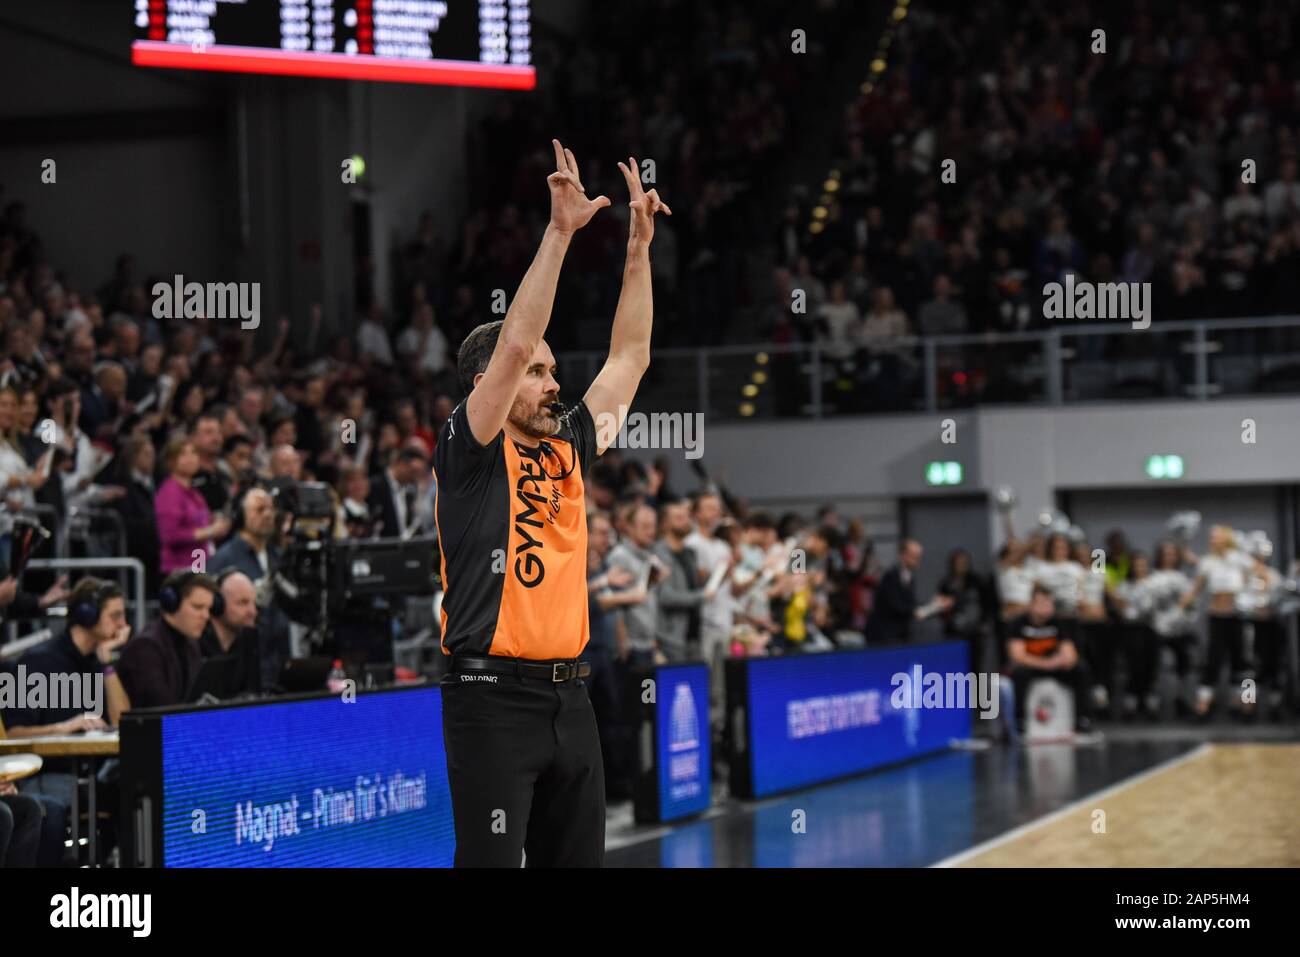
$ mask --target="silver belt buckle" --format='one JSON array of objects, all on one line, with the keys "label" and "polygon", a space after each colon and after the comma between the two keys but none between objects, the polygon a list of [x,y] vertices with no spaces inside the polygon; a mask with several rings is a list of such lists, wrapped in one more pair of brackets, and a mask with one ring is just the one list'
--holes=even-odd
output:
[{"label": "silver belt buckle", "polygon": [[565,677],[560,677],[560,669],[570,667],[568,663],[564,662],[555,662],[553,665],[553,674],[552,679],[553,683],[560,683],[569,679]]}]

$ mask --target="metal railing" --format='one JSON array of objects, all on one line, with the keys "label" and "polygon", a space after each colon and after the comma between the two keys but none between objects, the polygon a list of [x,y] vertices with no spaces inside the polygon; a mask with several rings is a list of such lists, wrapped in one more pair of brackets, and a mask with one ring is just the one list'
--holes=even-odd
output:
[{"label": "metal railing", "polygon": [[133,634],[139,634],[146,625],[145,587],[145,567],[139,559],[127,557],[115,558],[76,558],[32,559],[27,564],[27,570],[45,569],[57,572],[77,570],[117,570],[133,573],[133,582],[130,590],[131,596],[130,606],[133,619]]},{"label": "metal railing", "polygon": [[[895,338],[860,345],[827,341],[796,344],[757,343],[733,346],[658,349],[638,392],[637,409],[698,412],[715,419],[809,417],[894,411],[934,411],[992,404],[1060,405],[1070,402],[1180,397],[1200,401],[1229,394],[1300,393],[1300,315],[1154,322],[1140,331],[1127,322],[1063,325],[1036,331]],[[560,384],[572,393],[593,380],[605,358],[605,352],[569,352],[558,357]]]},{"label": "metal railing", "polygon": [[[113,509],[82,506],[73,506],[68,509],[65,525],[64,557],[68,554],[69,540],[75,540],[81,543],[90,554],[106,551],[110,555],[127,555],[129,551],[125,522],[121,513]],[[119,569],[117,574],[118,584],[126,591],[125,570]],[[105,541],[111,538],[112,542],[105,547]],[[109,530],[104,530],[104,526],[109,526]]]}]

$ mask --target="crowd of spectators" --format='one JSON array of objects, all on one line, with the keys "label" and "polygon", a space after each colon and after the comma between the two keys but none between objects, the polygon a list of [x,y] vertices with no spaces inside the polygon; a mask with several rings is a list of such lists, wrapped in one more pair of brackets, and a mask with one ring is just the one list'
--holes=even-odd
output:
[{"label": "crowd of spectators", "polygon": [[[775,223],[773,275],[763,309],[768,336],[778,343],[820,341],[830,355],[901,356],[903,361],[872,364],[869,376],[914,377],[917,352],[898,347],[897,338],[1044,329],[1043,286],[1072,272],[1080,281],[1151,283],[1155,321],[1292,314],[1300,300],[1300,181],[1297,177],[1300,77],[1291,51],[1300,23],[1300,3],[1288,0],[1260,4],[1151,2],[1122,5],[1085,2],[1062,5],[996,0],[981,4],[914,4],[893,37],[885,70],[845,108],[833,152],[838,181],[816,233],[808,229],[820,188],[793,201]],[[1133,336],[1106,340],[1105,359],[1137,349]],[[792,314],[791,291],[806,294],[806,310]],[[1096,30],[1104,30],[1105,52],[1095,52]]]},{"label": "crowd of spectators", "polygon": [[[832,0],[706,4],[675,0],[637,0],[629,3],[592,5],[582,34],[570,40],[542,34],[534,39],[539,87],[531,93],[501,97],[470,139],[469,212],[460,223],[447,224],[427,213],[396,255],[394,302],[412,312],[427,298],[447,339],[457,344],[482,317],[496,288],[512,296],[548,219],[547,193],[539,187],[554,163],[549,141],[556,135],[582,159],[582,179],[589,195],[609,195],[615,209],[594,219],[575,242],[561,277],[549,339],[554,350],[598,349],[608,341],[608,323],[617,302],[627,229],[617,162],[631,156],[679,214],[657,222],[653,258],[657,346],[715,344],[729,337],[753,342],[756,333],[739,321],[756,303],[751,278],[771,180],[796,139],[811,136],[808,104],[826,99],[828,79],[858,26],[865,28],[869,5]],[[792,54],[793,30],[806,33],[807,51]]]}]

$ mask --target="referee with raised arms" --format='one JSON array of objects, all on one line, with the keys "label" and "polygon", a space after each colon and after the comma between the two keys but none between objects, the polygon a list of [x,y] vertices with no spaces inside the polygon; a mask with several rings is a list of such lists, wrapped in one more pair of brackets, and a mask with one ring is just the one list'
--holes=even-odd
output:
[{"label": "referee with raised arms", "polygon": [[649,250],[656,212],[672,213],[653,190],[643,191],[634,158],[619,164],[630,194],[630,223],[625,270],[606,363],[579,404],[566,412],[560,403],[554,356],[544,340],[563,259],[573,237],[610,199],[587,198],[573,153],[553,139],[556,169],[547,179],[551,201],[550,223],[503,321],[482,324],[468,335],[457,356],[458,372],[467,395],[444,424],[435,450],[436,516],[444,591],[442,610],[443,651],[452,657],[442,687],[443,727],[459,866],[585,866],[603,864],[605,822],[604,773],[593,711],[583,679],[590,667],[576,660],[588,640],[587,535],[583,473],[617,433],[649,362],[652,314]]}]

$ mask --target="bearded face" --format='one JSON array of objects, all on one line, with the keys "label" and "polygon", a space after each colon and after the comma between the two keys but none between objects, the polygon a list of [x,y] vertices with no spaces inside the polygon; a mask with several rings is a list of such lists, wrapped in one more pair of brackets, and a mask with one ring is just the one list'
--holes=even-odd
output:
[{"label": "bearded face", "polygon": [[558,408],[554,405],[558,399],[554,393],[539,395],[518,395],[512,405],[508,418],[511,425],[520,432],[532,438],[543,439],[553,436],[560,430],[560,419]]}]

